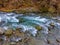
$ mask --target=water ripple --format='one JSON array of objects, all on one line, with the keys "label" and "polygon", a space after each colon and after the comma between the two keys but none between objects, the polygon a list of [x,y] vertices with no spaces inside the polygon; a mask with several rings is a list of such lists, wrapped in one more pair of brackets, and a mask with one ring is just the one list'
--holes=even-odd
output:
[{"label": "water ripple", "polygon": [[[50,19],[46,18],[45,18],[41,16],[36,15],[38,16],[35,15],[35,13],[33,17],[32,14],[24,16],[23,14],[19,14],[9,13],[1,13],[0,16],[0,24],[1,22],[0,27],[1,27],[5,29],[6,31],[8,28],[12,28],[14,30],[17,28],[22,28],[22,29],[23,32],[27,31],[34,36],[37,34],[38,29],[37,30],[36,25],[38,27],[39,26],[41,29],[42,26],[42,29],[39,30],[41,30],[42,33],[47,34],[48,34],[48,30],[50,30],[47,28],[54,26],[53,25],[60,30],[59,26],[60,28],[60,23],[55,21],[55,19],[51,18],[52,19],[48,18]],[[3,22],[3,23],[2,24],[2,22]],[[51,25],[52,25],[53,26],[51,26]]]}]

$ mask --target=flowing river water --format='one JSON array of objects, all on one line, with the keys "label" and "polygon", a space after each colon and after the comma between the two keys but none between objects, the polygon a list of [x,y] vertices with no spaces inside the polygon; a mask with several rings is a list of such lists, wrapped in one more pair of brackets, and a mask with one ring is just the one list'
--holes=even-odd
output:
[{"label": "flowing river water", "polygon": [[[21,14],[7,13],[1,13],[0,16],[0,24],[1,22],[0,27],[1,27],[5,29],[12,28],[14,30],[17,28],[21,28],[23,32],[28,31],[34,36],[37,34],[38,29],[35,27],[37,27],[41,26],[39,27],[43,29],[39,29],[42,30],[42,33],[48,34],[48,30],[50,30],[48,28],[54,25],[56,27],[54,28],[60,29],[60,23],[58,21],[60,18],[58,18],[58,19],[54,17],[52,18],[53,17],[48,17],[40,16],[36,14],[33,13],[29,15],[30,14],[25,15]],[[55,19],[54,20],[54,18],[55,18]],[[57,19],[57,20],[56,21],[56,19]]]},{"label": "flowing river water", "polygon": [[48,34],[50,29],[54,29],[55,31],[55,29],[60,30],[60,21],[59,23],[60,19],[59,17],[51,17],[47,16],[49,17],[45,16],[44,16],[32,13],[30,14],[22,14],[8,13],[2,13],[4,12],[0,13],[0,27],[6,30],[11,28],[11,29],[15,30],[17,28],[22,29],[19,31],[26,32],[26,30],[28,34],[34,36],[36,36],[38,34],[38,30],[39,31],[44,34],[47,35]]}]

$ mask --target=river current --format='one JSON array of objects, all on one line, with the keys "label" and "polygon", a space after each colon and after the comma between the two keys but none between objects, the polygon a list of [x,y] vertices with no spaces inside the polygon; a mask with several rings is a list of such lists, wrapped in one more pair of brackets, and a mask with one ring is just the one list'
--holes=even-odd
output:
[{"label": "river current", "polygon": [[40,31],[42,32],[40,33],[48,34],[49,28],[53,28],[54,27],[59,30],[60,30],[60,23],[58,22],[60,19],[59,17],[49,17],[45,16],[44,18],[44,16],[32,13],[31,14],[27,14],[23,15],[25,14],[21,14],[9,13],[2,13],[4,12],[0,13],[0,27],[4,28],[6,30],[12,28],[10,29],[16,30],[14,29],[19,28],[21,30],[19,31],[26,32],[27,30],[28,34],[35,36],[36,36],[37,32]]}]

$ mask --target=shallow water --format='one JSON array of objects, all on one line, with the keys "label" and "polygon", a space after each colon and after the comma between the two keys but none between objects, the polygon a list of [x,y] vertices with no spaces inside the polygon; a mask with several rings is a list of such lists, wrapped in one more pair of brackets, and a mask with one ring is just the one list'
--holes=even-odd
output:
[{"label": "shallow water", "polygon": [[[56,17],[49,17],[48,19],[47,16],[44,17],[44,16],[41,15],[40,16],[38,14],[31,13],[31,14],[0,13],[0,27],[4,28],[6,31],[8,29],[11,28],[11,29],[15,30],[16,28],[20,28],[22,32],[25,32],[28,31],[29,34],[33,35],[33,36],[36,36],[38,30],[39,31],[39,29],[35,27],[38,27],[38,26],[41,27],[42,29],[40,29],[40,31],[45,34],[48,34],[48,30],[49,30],[49,28],[52,28],[54,26],[56,29],[60,30],[60,23],[58,22],[59,21],[59,18],[58,17],[56,18]],[[53,23],[53,24],[52,23]],[[52,25],[51,24],[52,24]]]}]

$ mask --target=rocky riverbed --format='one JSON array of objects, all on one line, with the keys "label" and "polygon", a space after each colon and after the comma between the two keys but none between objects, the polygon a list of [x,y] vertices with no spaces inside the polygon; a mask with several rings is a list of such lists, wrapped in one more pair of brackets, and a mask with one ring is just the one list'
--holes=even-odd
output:
[{"label": "rocky riverbed", "polygon": [[53,17],[55,16],[50,17],[52,16],[48,16],[45,14],[46,15],[32,13],[22,14],[8,13],[6,13],[0,12],[0,45],[60,45],[60,17],[59,16]]}]

